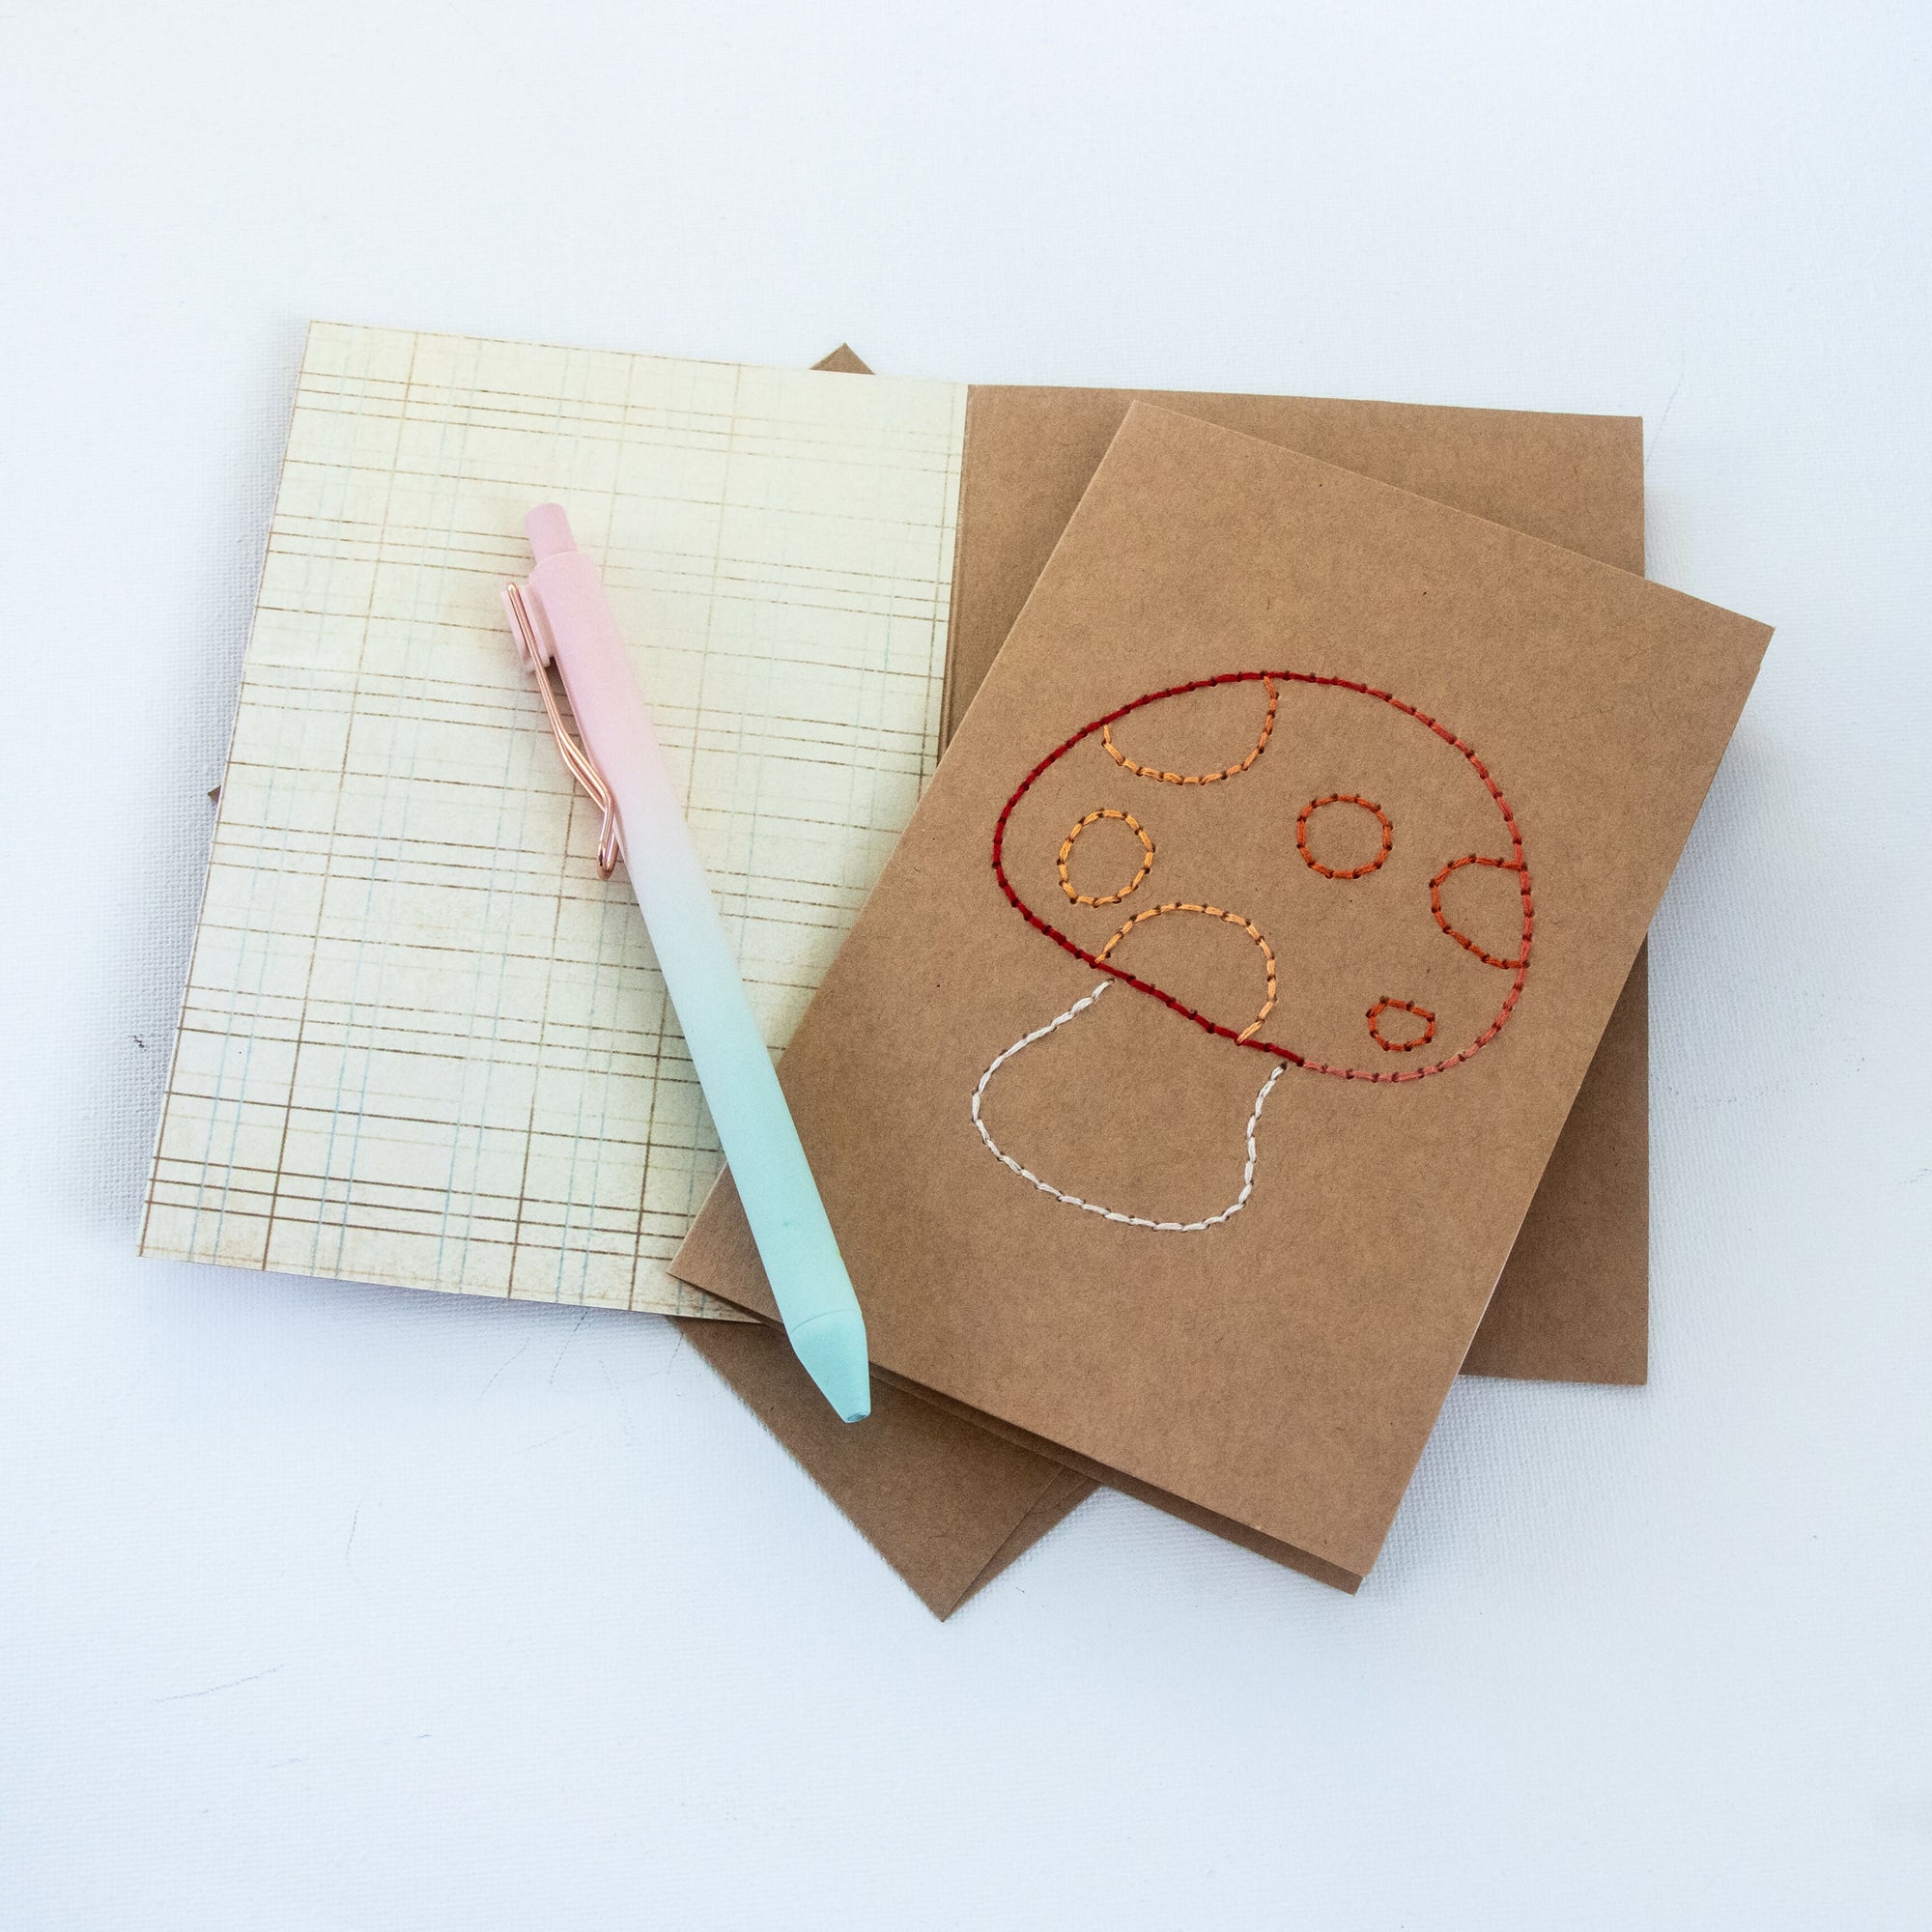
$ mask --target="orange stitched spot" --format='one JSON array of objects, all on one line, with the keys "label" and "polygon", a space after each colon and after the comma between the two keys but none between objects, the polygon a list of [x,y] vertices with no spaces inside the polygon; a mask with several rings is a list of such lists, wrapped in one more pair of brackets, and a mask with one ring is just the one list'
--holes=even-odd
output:
[{"label": "orange stitched spot", "polygon": [[[1311,869],[1327,878],[1335,880],[1353,880],[1374,872],[1384,864],[1392,848],[1392,828],[1390,820],[1378,804],[1361,795],[1334,793],[1311,800],[1297,815],[1295,830],[1296,844],[1301,857]],[[1317,810],[1337,804],[1350,804],[1370,811],[1379,823],[1381,838],[1379,850],[1368,864],[1351,869],[1331,868],[1314,857],[1307,844],[1306,830],[1308,821]]]},{"label": "orange stitched spot", "polygon": [[1170,902],[1144,909],[1129,920],[1101,946],[1095,957],[1096,963],[1105,960],[1119,943],[1139,923],[1174,912],[1204,915],[1240,927],[1256,942],[1264,957],[1266,981],[1264,1002],[1253,1022],[1235,1037],[1239,1043],[1248,1040],[1265,1022],[1276,1002],[1278,984],[1275,955],[1265,937],[1256,925],[1239,914],[1206,904]]},{"label": "orange stitched spot", "polygon": [[[1058,857],[1059,877],[1064,892],[1073,904],[1087,906],[1102,906],[1120,902],[1132,894],[1147,877],[1153,862],[1154,847],[1151,838],[1132,814],[1114,809],[1100,809],[1087,814],[1074,825],[1063,842]],[[1103,895],[1083,895],[1076,891],[1069,878],[1070,858],[1076,841],[1088,827],[1103,820],[1121,821],[1133,832],[1143,848],[1143,855],[1139,867],[1128,884],[1118,892]]]},{"label": "orange stitched spot", "polygon": [[[1534,908],[1529,876],[1520,859],[1505,860],[1472,854],[1454,860],[1431,880],[1431,902],[1434,915],[1442,931],[1486,964],[1503,970],[1520,970],[1527,965],[1533,931]],[[1492,955],[1451,923],[1442,907],[1441,887],[1453,873],[1471,865],[1520,874],[1523,918],[1521,949],[1516,958],[1504,959]]]},{"label": "orange stitched spot", "polygon": [[1103,724],[1101,729],[1102,744],[1108,754],[1122,767],[1133,775],[1172,784],[1194,785],[1216,782],[1243,773],[1254,764],[1267,745],[1275,724],[1278,708],[1278,692],[1273,680],[1264,677],[1267,695],[1267,706],[1260,735],[1254,747],[1241,761],[1219,771],[1201,774],[1180,774],[1140,764],[1121,752],[1111,738],[1111,721]]},{"label": "orange stitched spot", "polygon": [[[1409,1052],[1430,1042],[1435,1034],[1435,1016],[1434,1012],[1410,1002],[1381,997],[1367,1012],[1369,1035],[1380,1048],[1389,1052]],[[1378,1022],[1382,1014],[1392,1010],[1405,1011],[1424,1021],[1426,1029],[1418,1037],[1405,1040],[1391,1040],[1381,1033]]]}]

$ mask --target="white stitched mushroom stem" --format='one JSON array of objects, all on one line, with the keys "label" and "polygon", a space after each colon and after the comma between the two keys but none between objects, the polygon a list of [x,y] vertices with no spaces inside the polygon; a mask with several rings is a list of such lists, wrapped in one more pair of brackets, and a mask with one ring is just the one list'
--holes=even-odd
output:
[{"label": "white stitched mushroom stem", "polygon": [[1210,1217],[1187,1223],[1155,1220],[1116,1211],[1068,1194],[1051,1185],[996,1146],[980,1115],[981,1101],[990,1081],[1003,1065],[1094,1005],[1113,982],[1104,981],[1062,1013],[1003,1050],[986,1067],[973,1093],[970,1105],[971,1118],[986,1148],[1002,1164],[1040,1191],[1065,1204],[1115,1223],[1160,1232],[1202,1232],[1226,1222],[1246,1205],[1252,1192],[1256,1160],[1255,1131],[1264,1106],[1287,1066],[1278,1064],[1262,1086],[1245,1127],[1246,1156],[1239,1194],[1230,1206]]}]

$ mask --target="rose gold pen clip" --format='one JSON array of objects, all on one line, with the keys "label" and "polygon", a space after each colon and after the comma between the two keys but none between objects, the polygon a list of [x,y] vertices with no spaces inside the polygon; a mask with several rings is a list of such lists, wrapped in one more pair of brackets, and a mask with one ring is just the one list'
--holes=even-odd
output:
[{"label": "rose gold pen clip", "polygon": [[588,753],[564,723],[548,666],[520,585],[514,582],[504,587],[502,600],[519,651],[533,671],[545,711],[564,764],[601,810],[602,816],[597,855],[600,876],[611,877],[620,851],[620,832],[611,792]]}]

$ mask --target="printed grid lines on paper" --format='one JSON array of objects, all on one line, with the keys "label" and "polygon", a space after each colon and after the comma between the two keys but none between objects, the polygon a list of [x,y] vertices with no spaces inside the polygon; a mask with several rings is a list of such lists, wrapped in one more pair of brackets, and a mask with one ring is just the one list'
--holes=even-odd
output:
[{"label": "printed grid lines on paper", "polygon": [[636,657],[768,1044],[781,1051],[935,765],[965,395],[960,385],[848,378],[316,325],[304,356],[145,1215],[143,1252],[290,1272],[669,1312],[723,1312],[663,1268],[720,1165],[715,1140],[625,879],[596,877],[596,811],[571,788],[500,618],[499,585],[528,570],[522,513],[554,497],[599,563]]}]

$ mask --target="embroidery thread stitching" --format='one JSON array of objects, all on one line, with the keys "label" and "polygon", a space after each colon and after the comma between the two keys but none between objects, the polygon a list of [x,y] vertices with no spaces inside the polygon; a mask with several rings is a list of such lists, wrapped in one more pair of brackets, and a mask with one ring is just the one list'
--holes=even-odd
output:
[{"label": "embroidery thread stitching", "polygon": [[[990,859],[997,881],[1011,905],[1031,925],[1077,957],[1158,1000],[1211,1034],[1281,1059],[1304,1070],[1371,1084],[1401,1084],[1446,1071],[1473,1057],[1500,1034],[1519,1003],[1528,968],[1534,911],[1530,877],[1522,857],[1522,839],[1512,808],[1475,751],[1436,720],[1389,693],[1355,680],[1304,671],[1225,671],[1142,696],[1081,727],[1038,762],[1020,782],[1003,808],[995,825]],[[1004,839],[1011,814],[1041,774],[1087,737],[1143,706],[1197,690],[1236,683],[1278,681],[1350,691],[1377,699],[1415,719],[1463,756],[1485,785],[1503,817],[1512,842],[1512,860],[1491,862],[1520,871],[1525,937],[1514,981],[1495,1018],[1469,1046],[1431,1065],[1400,1072],[1378,1072],[1331,1065],[1272,1042],[1240,1037],[1156,986],[1097,958],[1033,911],[1018,895],[1004,867]]]},{"label": "embroidery thread stitching", "polygon": [[1251,921],[1236,913],[1211,905],[1182,902],[1171,902],[1146,908],[1132,917],[1102,945],[1094,958],[1103,964],[1116,947],[1136,925],[1163,915],[1178,912],[1203,915],[1234,924],[1246,932],[1258,945],[1264,956],[1266,985],[1264,1001],[1255,1020],[1236,1037],[1243,1043],[1262,1028],[1276,1004],[1278,985],[1275,954],[1266,938]]},{"label": "embroidery thread stitching", "polygon": [[1103,747],[1111,757],[1125,770],[1138,777],[1173,784],[1197,785],[1220,781],[1244,773],[1255,763],[1268,743],[1276,721],[1279,699],[1278,690],[1266,674],[1262,674],[1268,696],[1267,708],[1259,737],[1254,747],[1240,762],[1218,772],[1183,775],[1140,764],[1125,755],[1114,744],[1111,735],[1111,718],[1100,722]]},{"label": "embroidery thread stitching", "polygon": [[[1361,878],[1378,869],[1388,858],[1392,848],[1392,824],[1378,804],[1362,795],[1335,793],[1311,800],[1300,811],[1295,822],[1296,845],[1302,859],[1311,869],[1331,880],[1347,881]],[[1306,841],[1307,821],[1319,810],[1343,802],[1368,810],[1379,821],[1381,840],[1378,852],[1367,865],[1350,869],[1341,869],[1328,867],[1314,857]]]},{"label": "embroidery thread stitching", "polygon": [[[1074,825],[1061,846],[1058,858],[1059,878],[1064,892],[1074,905],[1101,906],[1119,903],[1137,890],[1149,874],[1154,859],[1154,843],[1140,823],[1131,813],[1113,809],[1099,809],[1087,814]],[[1088,827],[1102,820],[1122,821],[1135,834],[1144,851],[1141,863],[1129,884],[1117,893],[1104,895],[1084,895],[1077,892],[1070,881],[1069,868],[1070,858],[1077,839]]]},{"label": "embroidery thread stitching", "polygon": [[[1367,1012],[1368,1028],[1371,1037],[1383,1051],[1406,1053],[1427,1044],[1435,1037],[1437,1016],[1429,1009],[1406,1001],[1384,997],[1378,999]],[[1381,1015],[1388,1010],[1404,1010],[1425,1021],[1425,1030],[1419,1037],[1407,1040],[1390,1040],[1380,1032],[1378,1022]]]},{"label": "embroidery thread stitching", "polygon": [[[1486,964],[1503,970],[1526,968],[1533,928],[1533,910],[1528,876],[1520,862],[1520,845],[1519,840],[1516,859],[1508,861],[1474,854],[1466,855],[1452,862],[1431,880],[1431,904],[1435,921],[1445,933]],[[1505,960],[1491,954],[1450,923],[1442,907],[1440,888],[1453,873],[1471,865],[1522,874],[1520,892],[1523,902],[1523,938],[1521,950],[1516,958]]]},{"label": "embroidery thread stitching", "polygon": [[1059,1190],[998,1147],[981,1118],[981,1100],[994,1074],[1009,1061],[1094,1005],[1112,982],[1105,980],[1061,1014],[1006,1048],[987,1065],[972,1094],[970,1116],[984,1145],[1004,1166],[1053,1199],[1117,1224],[1163,1232],[1201,1232],[1225,1223],[1243,1208],[1252,1195],[1257,1155],[1254,1133],[1268,1096],[1287,1067],[1278,1065],[1271,1070],[1259,1093],[1245,1127],[1245,1160],[1240,1190],[1236,1200],[1219,1213],[1189,1223],[1155,1220],[1113,1210]]}]

